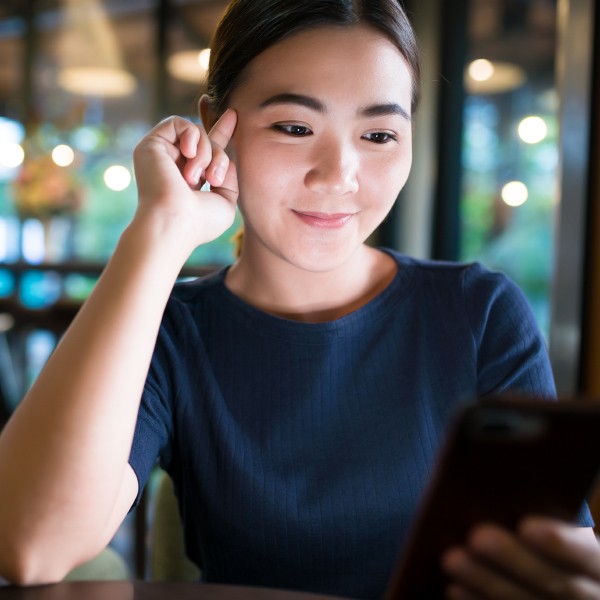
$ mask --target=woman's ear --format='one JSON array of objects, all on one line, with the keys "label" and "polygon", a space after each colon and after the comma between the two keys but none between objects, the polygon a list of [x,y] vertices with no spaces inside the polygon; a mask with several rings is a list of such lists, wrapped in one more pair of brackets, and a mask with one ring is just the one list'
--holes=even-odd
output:
[{"label": "woman's ear", "polygon": [[209,133],[217,120],[217,116],[211,105],[208,95],[203,94],[199,102],[199,107],[201,119],[205,129]]}]

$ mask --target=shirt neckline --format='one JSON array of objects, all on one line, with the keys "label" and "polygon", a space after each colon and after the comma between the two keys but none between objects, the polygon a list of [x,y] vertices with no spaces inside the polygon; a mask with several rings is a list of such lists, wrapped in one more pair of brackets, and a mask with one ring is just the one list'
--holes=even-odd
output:
[{"label": "shirt neckline", "polygon": [[304,342],[317,341],[334,337],[345,337],[361,334],[365,328],[371,329],[377,321],[383,319],[403,301],[411,290],[410,283],[414,275],[414,271],[398,252],[385,248],[378,248],[393,258],[397,265],[397,271],[393,279],[380,293],[356,310],[334,320],[314,323],[294,320],[274,315],[251,305],[228,289],[225,283],[225,277],[229,267],[222,269],[217,275],[218,279],[219,301],[227,303],[230,309],[227,313],[229,317],[236,320],[238,326],[255,329],[258,334],[271,337],[283,338],[290,340],[297,336]]}]

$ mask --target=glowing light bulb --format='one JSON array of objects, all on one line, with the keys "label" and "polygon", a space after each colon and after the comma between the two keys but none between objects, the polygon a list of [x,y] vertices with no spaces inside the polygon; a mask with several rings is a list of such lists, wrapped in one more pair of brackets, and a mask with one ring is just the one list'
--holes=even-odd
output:
[{"label": "glowing light bulb", "polygon": [[528,199],[529,194],[527,186],[523,182],[517,181],[511,181],[502,188],[501,196],[503,201],[508,205],[512,207],[517,207],[523,205]]},{"label": "glowing light bulb", "polygon": [[15,168],[19,166],[23,163],[25,155],[24,151],[21,145],[16,143],[0,143],[0,166],[7,168]]},{"label": "glowing light bulb", "polygon": [[63,167],[67,167],[73,163],[75,156],[73,149],[69,145],[62,144],[55,147],[52,152],[52,159],[56,165]]},{"label": "glowing light bulb", "polygon": [[468,68],[468,73],[471,78],[476,81],[486,81],[490,79],[494,74],[495,68],[492,62],[486,59],[478,59],[471,62]]},{"label": "glowing light bulb", "polygon": [[132,177],[130,172],[126,167],[119,165],[114,165],[108,168],[107,168],[104,174],[104,181],[108,188],[114,191],[123,191],[130,185]]},{"label": "glowing light bulb", "polygon": [[545,121],[541,117],[535,116],[530,116],[523,119],[518,126],[518,133],[520,137],[525,143],[532,144],[536,144],[545,139],[548,133],[548,128]]},{"label": "glowing light bulb", "polygon": [[211,52],[210,48],[206,48],[199,52],[198,57],[198,61],[201,67],[204,71],[208,71],[209,67],[210,57]]}]

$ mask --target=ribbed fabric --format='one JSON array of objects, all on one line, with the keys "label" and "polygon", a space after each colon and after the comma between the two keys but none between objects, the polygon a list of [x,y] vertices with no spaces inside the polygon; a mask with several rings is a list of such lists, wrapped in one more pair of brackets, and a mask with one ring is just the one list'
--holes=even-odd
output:
[{"label": "ribbed fabric", "polygon": [[386,250],[398,261],[398,275],[384,292],[359,310],[331,323],[310,324],[281,319],[257,310],[228,291],[223,282],[225,271],[195,282],[177,285],[166,310],[143,398],[130,461],[142,486],[157,458],[174,479],[184,523],[188,556],[201,564],[207,581],[289,588],[363,598],[380,598],[410,525],[447,422],[461,404],[483,394],[512,390],[553,397],[554,386],[545,347],[523,295],[502,275],[488,272],[479,265],[458,265],[414,260]]}]

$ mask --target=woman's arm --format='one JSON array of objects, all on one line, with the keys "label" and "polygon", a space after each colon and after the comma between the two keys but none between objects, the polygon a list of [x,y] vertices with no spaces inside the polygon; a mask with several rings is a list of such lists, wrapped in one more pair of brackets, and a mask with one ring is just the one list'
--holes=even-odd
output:
[{"label": "woman's arm", "polygon": [[[109,541],[137,494],[137,481],[128,460],[139,403],[165,305],[179,271],[194,248],[219,236],[233,221],[237,196],[237,181],[234,164],[230,164],[224,150],[234,130],[237,116],[228,110],[209,133],[180,118],[170,118],[153,129],[135,149],[135,163],[140,205],[132,222],[122,236],[114,254],[93,291],[0,436],[0,575],[16,583],[27,584],[58,580],[74,566],[95,554]],[[206,179],[214,186],[211,192],[198,192],[198,186]]]}]

